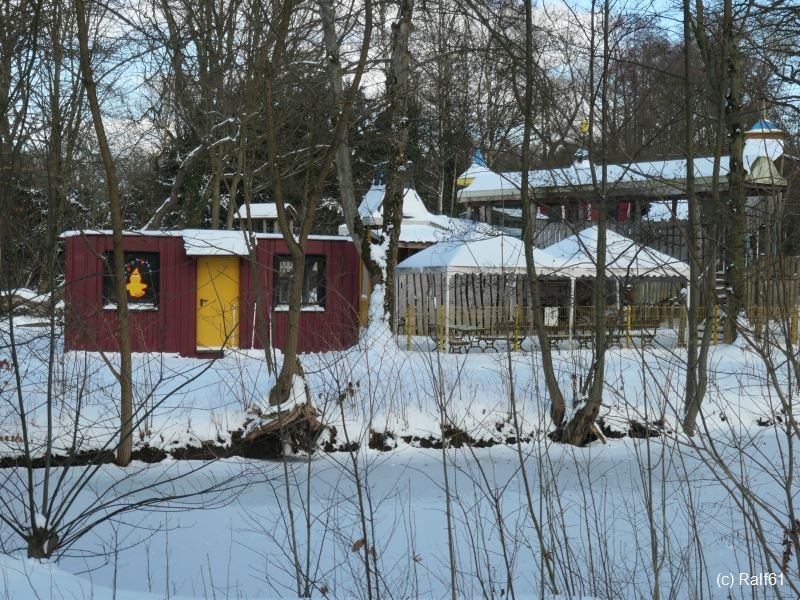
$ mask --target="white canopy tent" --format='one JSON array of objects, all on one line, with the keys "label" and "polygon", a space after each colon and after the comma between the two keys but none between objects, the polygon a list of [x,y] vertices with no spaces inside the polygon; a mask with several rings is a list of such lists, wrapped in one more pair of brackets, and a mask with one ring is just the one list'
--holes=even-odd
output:
[{"label": "white canopy tent", "polygon": [[[453,276],[469,274],[516,276],[526,277],[527,272],[523,242],[517,238],[502,234],[490,237],[475,235],[468,239],[453,238],[440,242],[417,253],[398,264],[396,271],[398,278],[414,273],[435,274],[441,278],[440,302],[444,309],[446,337],[449,333],[451,301],[450,294]],[[539,276],[551,278],[562,278],[571,280],[570,289],[574,291],[574,278],[591,275],[593,271],[585,269],[572,260],[553,256],[545,250],[534,249],[534,262]],[[430,294],[429,288],[424,293]],[[433,285],[434,293],[437,286]]]},{"label": "white canopy tent", "polygon": [[[606,253],[605,260],[607,276],[617,281],[616,302],[619,306],[620,285],[625,284],[637,279],[645,279],[678,280],[684,285],[687,292],[690,273],[689,265],[673,257],[632,240],[611,230],[606,230]],[[599,232],[597,226],[592,226],[545,249],[560,260],[573,260],[582,270],[589,271],[594,275],[597,263],[597,244]],[[684,296],[688,301],[688,293]]]},{"label": "white canopy tent", "polygon": [[[617,278],[640,277],[681,278],[688,280],[690,272],[689,265],[675,258],[646,246],[639,244],[628,238],[608,229],[606,233],[606,273]],[[597,226],[593,226],[546,248],[546,251],[559,260],[572,261],[578,268],[589,271],[593,277],[597,263],[597,252],[598,230]]]},{"label": "white canopy tent", "polygon": [[[508,324],[508,316],[515,308],[526,304],[524,289],[528,285],[523,242],[517,238],[502,234],[494,236],[476,235],[442,241],[413,255],[398,265],[398,310],[406,302],[421,309],[418,313],[423,325],[432,323],[438,317],[430,313],[431,306],[440,307],[445,329],[445,337],[449,339],[451,319],[454,325],[463,326],[465,309],[485,309],[500,312]],[[543,250],[534,248],[534,261],[538,276],[550,281],[551,305],[544,308],[547,327],[553,327],[566,337],[572,337],[576,321],[576,280],[592,278],[596,275],[597,227],[592,227]],[[672,257],[637,243],[609,230],[607,236],[606,272],[611,280],[626,282],[640,278],[651,278],[656,287],[663,284],[657,280],[678,280],[685,285],[689,277],[689,266]],[[566,284],[569,288],[567,306],[556,298],[567,299]],[[616,305],[619,306],[619,287],[616,286]],[[486,303],[487,289],[490,301]],[[464,292],[465,284],[471,288]],[[501,317],[493,325],[498,326]]]},{"label": "white canopy tent", "polygon": [[[503,234],[488,237],[476,235],[469,239],[450,238],[433,245],[415,254],[398,264],[397,271],[418,271],[456,273],[474,272],[515,273],[526,273],[524,244],[520,239]],[[556,275],[568,277],[583,276],[581,269],[572,259],[556,257],[548,251],[534,248],[534,261],[538,273],[544,275]]]}]

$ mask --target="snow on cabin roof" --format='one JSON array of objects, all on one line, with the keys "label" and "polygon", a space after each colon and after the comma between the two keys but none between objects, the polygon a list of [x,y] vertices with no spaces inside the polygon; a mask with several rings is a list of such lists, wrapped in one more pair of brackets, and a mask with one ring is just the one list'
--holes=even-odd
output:
[{"label": "snow on cabin roof", "polygon": [[[133,230],[123,231],[123,236],[139,236],[162,237],[171,237],[180,236],[182,232],[178,230],[173,231],[157,230]],[[86,235],[111,236],[113,232],[111,230],[91,229],[83,230],[67,230],[61,233],[60,237],[64,239],[71,237],[76,237]]]},{"label": "snow on cabin roof", "polygon": [[[675,258],[647,246],[643,246],[624,236],[609,230],[606,233],[606,269],[609,274],[618,277],[689,277],[689,265]],[[597,263],[597,251],[598,227],[593,226],[546,248],[547,251],[557,258],[573,260],[583,268],[593,272]]]},{"label": "snow on cabin roof", "polygon": [[214,230],[184,230],[182,234],[185,251],[188,256],[221,256],[225,255],[240,256],[246,256],[250,254],[250,249],[246,233],[242,231]]},{"label": "snow on cabin roof", "polygon": [[[193,234],[197,234],[201,235],[207,232],[218,232],[242,235],[243,231],[197,230],[130,230],[122,232],[124,236],[168,237],[184,237],[187,231]],[[66,238],[84,235],[89,235],[112,236],[112,230],[67,230],[60,235],[61,238]],[[335,235],[323,235],[311,234],[308,240],[333,241],[341,242],[350,240],[349,236],[345,235],[341,236]],[[250,235],[257,239],[283,239],[282,233],[263,233],[255,232]]]},{"label": "snow on cabin roof", "polygon": [[[277,204],[269,202],[250,203],[250,216],[252,219],[277,220],[278,216],[277,211]],[[235,219],[243,220],[247,220],[247,206],[246,204],[239,207],[235,215]],[[290,218],[296,218],[296,210],[291,204],[285,204],[286,210]]]},{"label": "snow on cabin roof", "polygon": [[[275,203],[252,203],[250,206],[250,217],[254,219],[277,219],[277,207]],[[234,218],[242,220],[248,218],[247,208],[246,204],[239,207]]]},{"label": "snow on cabin roof", "polygon": [[[225,255],[244,256],[249,255],[249,250],[246,233],[242,231],[214,230],[140,230],[122,232],[126,236],[161,237],[182,237],[186,254],[190,256],[221,256]],[[108,230],[91,230],[77,231],[73,230],[62,233],[62,238],[84,235],[112,236],[112,232]]]}]

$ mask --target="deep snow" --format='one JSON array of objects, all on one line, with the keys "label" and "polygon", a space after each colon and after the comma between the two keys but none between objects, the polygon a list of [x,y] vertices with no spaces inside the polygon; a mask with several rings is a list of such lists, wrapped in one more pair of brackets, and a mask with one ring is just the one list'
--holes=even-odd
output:
[{"label": "deep snow", "polygon": [[[73,513],[93,500],[183,474],[178,490],[198,490],[225,481],[224,490],[177,505],[123,514],[80,539],[56,562],[26,560],[22,541],[2,524],[1,598],[296,598],[288,507],[291,502],[299,563],[314,581],[313,597],[366,598],[364,557],[360,514],[365,511],[371,574],[383,598],[449,598],[451,578],[446,511],[450,505],[458,598],[527,598],[560,597],[651,598],[656,592],[678,598],[796,597],[796,560],[791,556],[788,574],[776,586],[754,585],[739,574],[779,573],[790,500],[797,503],[796,452],[781,425],[758,426],[758,419],[776,421],[780,407],[761,359],[741,345],[716,347],[712,352],[709,393],[704,408],[704,432],[692,443],[676,432],[683,387],[682,351],[673,348],[609,350],[603,419],[612,431],[627,432],[631,421],[663,421],[668,434],[656,439],[620,438],[578,449],[549,442],[548,408],[536,352],[438,355],[419,346],[407,353],[384,329],[370,331],[361,346],[345,352],[302,357],[314,400],[336,432],[326,440],[359,442],[363,450],[292,457],[286,461],[225,460],[207,463],[168,460],[155,464],[136,463],[126,469],[103,466],[77,501]],[[249,406],[264,406],[271,379],[261,354],[232,352],[216,362],[162,355],[136,355],[137,403],[153,412],[137,429],[137,443],[168,448],[212,439],[224,444],[245,419]],[[69,448],[72,419],[79,399],[81,448],[96,448],[112,437],[117,417],[115,383],[102,356],[57,350],[54,413],[59,424],[58,445]],[[20,365],[32,439],[44,441],[47,340],[41,329],[20,327]],[[18,450],[19,419],[10,375],[0,394],[0,450],[5,456]],[[570,397],[590,359],[588,350],[556,352],[562,386]],[[421,439],[440,438],[443,422],[450,433],[462,432],[478,442],[503,442],[490,448],[420,449]],[[26,482],[24,470],[5,469],[0,475],[5,506],[23,511],[11,493]],[[374,432],[390,432],[388,453],[365,449]],[[510,418],[512,379],[521,435]],[[724,456],[717,462],[709,460],[709,442]],[[734,485],[740,477],[754,495],[742,494]],[[778,388],[789,389],[783,368],[777,378]],[[70,470],[67,478],[77,478],[90,467]],[[356,467],[361,483],[363,509],[359,507]],[[7,323],[2,344],[8,353]],[[759,531],[766,544],[755,543]]]}]

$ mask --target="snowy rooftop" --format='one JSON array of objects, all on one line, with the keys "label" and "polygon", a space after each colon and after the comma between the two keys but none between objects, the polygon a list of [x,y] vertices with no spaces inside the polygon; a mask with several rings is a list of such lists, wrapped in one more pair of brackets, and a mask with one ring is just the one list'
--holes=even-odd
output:
[{"label": "snowy rooftop", "polygon": [[[609,274],[619,277],[678,277],[689,278],[689,266],[675,258],[646,246],[641,245],[626,237],[609,230],[606,236],[606,267]],[[598,229],[595,225],[546,248],[549,253],[558,258],[575,261],[586,269],[594,271],[597,261],[597,251]]]},{"label": "snowy rooftop", "polygon": [[186,254],[190,256],[214,256],[223,255],[246,256],[250,254],[250,250],[246,232],[240,231],[214,230],[183,230],[182,235]]},{"label": "snowy rooftop", "polygon": [[[612,189],[632,188],[637,189],[645,188],[653,195],[673,195],[684,192],[688,160],[682,159],[668,160],[606,165],[606,180]],[[592,166],[588,160],[562,168],[537,170],[529,172],[528,179],[531,188],[539,190],[584,191],[603,179],[603,166],[596,164]],[[521,180],[521,172],[500,173],[487,171],[476,175],[470,185],[458,192],[459,202],[464,203],[483,200],[518,199]],[[763,157],[774,159],[782,153],[782,141],[774,139],[750,139],[746,146],[745,167],[748,172],[759,170],[750,180],[769,184],[768,178],[776,185],[785,185],[785,180],[764,162]],[[710,181],[714,171],[714,157],[699,157],[694,160],[695,179],[698,184]],[[721,159],[719,174],[722,179],[728,174],[729,157],[724,155]],[[758,161],[762,166],[758,170]]]},{"label": "snowy rooftop", "polygon": [[[673,217],[673,201],[656,200],[650,202],[647,214],[642,217],[645,220],[655,222],[671,221]],[[686,199],[676,200],[675,218],[680,221],[688,220],[688,202]]]},{"label": "snowy rooftop", "polygon": [[[383,203],[386,190],[385,186],[381,185],[373,185],[365,195],[359,207],[359,214],[366,225],[382,225],[383,221]],[[420,221],[430,221],[434,215],[428,211],[416,190],[410,188],[405,190],[403,200],[403,219],[408,219]]]},{"label": "snowy rooftop", "polygon": [[461,186],[466,186],[470,184],[476,176],[485,172],[490,172],[490,170],[484,159],[480,149],[476,149],[473,155],[472,162],[468,168],[456,178],[456,185]]},{"label": "snowy rooftop", "polygon": [[[403,202],[403,215],[400,231],[400,243],[432,244],[452,236],[454,231],[459,231],[472,226],[461,221],[444,215],[436,215],[428,211],[416,190],[410,188],[405,190]],[[383,225],[383,203],[386,191],[385,185],[373,185],[365,195],[359,207],[359,214],[365,224],[379,227]],[[338,232],[342,235],[347,235],[347,225],[341,225]]]},{"label": "snowy rooftop", "polygon": [[[123,232],[124,236],[163,237],[183,237],[187,255],[193,256],[214,255],[234,255],[245,256],[249,254],[247,247],[247,237],[251,234],[253,239],[283,239],[283,235],[279,233],[250,233],[240,230],[226,230],[187,229],[183,230],[140,230]],[[77,237],[82,235],[99,236],[112,236],[112,230],[69,230],[61,233],[61,238]],[[348,241],[350,237],[339,235],[311,235],[308,239],[315,240],[338,241]]]},{"label": "snowy rooftop", "polygon": [[[520,239],[506,235],[499,235],[488,237],[478,235],[470,239],[454,238],[440,242],[412,255],[397,266],[398,271],[492,272],[497,271],[525,273],[526,267],[524,244]],[[558,274],[566,276],[584,274],[576,271],[577,267],[570,258],[555,257],[546,250],[534,249],[534,262],[540,273],[549,275]]]},{"label": "snowy rooftop", "polygon": [[[275,203],[252,203],[250,206],[250,217],[253,219],[277,219],[277,207]],[[235,218],[241,220],[248,218],[247,205],[242,205],[235,214]]]}]

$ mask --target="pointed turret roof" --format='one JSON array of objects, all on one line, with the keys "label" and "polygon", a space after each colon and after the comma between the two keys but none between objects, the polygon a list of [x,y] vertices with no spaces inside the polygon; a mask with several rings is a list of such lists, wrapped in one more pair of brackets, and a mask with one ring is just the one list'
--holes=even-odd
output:
[{"label": "pointed turret roof", "polygon": [[491,172],[486,163],[481,153],[480,149],[476,149],[473,155],[472,162],[468,168],[456,178],[456,185],[461,186],[467,186],[471,184],[477,176],[483,173]]},{"label": "pointed turret roof", "polygon": [[754,124],[752,128],[745,132],[745,139],[744,156],[749,170],[752,168],[756,158],[765,157],[775,160],[783,154],[784,148],[784,132],[773,123],[765,118],[763,118]]}]

